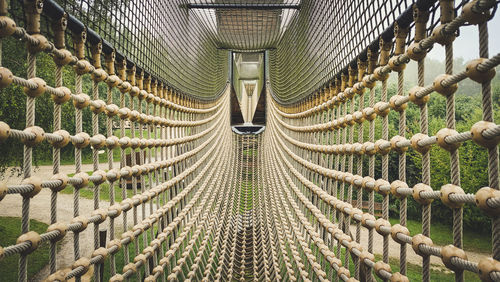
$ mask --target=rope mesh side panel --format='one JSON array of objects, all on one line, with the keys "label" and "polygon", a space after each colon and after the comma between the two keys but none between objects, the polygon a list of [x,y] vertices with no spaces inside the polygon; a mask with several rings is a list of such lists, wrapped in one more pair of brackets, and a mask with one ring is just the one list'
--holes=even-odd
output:
[{"label": "rope mesh side panel", "polygon": [[[50,241],[48,281],[72,279],[101,281],[102,270],[109,280],[183,281],[188,280],[235,280],[372,281],[376,279],[406,281],[409,247],[422,258],[421,280],[432,281],[431,259],[438,258],[455,273],[455,281],[463,281],[466,274],[476,273],[484,280],[500,279],[498,215],[498,146],[500,126],[494,122],[491,83],[492,69],[500,65],[500,54],[489,55],[486,11],[493,14],[497,1],[473,0],[471,10],[485,21],[478,23],[480,58],[467,69],[452,73],[452,37],[470,20],[465,2],[441,1],[350,3],[342,5],[332,1],[254,1],[248,8],[243,1],[152,2],[118,1],[102,7],[87,1],[59,1],[68,14],[68,29],[64,30],[62,14],[42,10],[38,1],[14,2],[8,11],[4,0],[0,2],[0,42],[17,39],[27,45],[26,73],[13,73],[5,67],[0,68],[2,88],[22,87],[26,96],[26,128],[13,128],[1,121],[0,140],[13,140],[23,145],[24,179],[20,184],[0,185],[0,199],[19,210],[22,234],[13,245],[0,247],[0,258],[19,255],[18,281],[26,281],[32,252]],[[236,51],[257,51],[261,48],[273,48],[267,52],[270,79],[265,88],[267,124],[264,133],[241,135],[230,131],[231,84],[227,83],[228,49]],[[475,205],[492,218],[492,254],[477,261],[468,258],[463,248],[463,212]],[[483,120],[462,132],[456,132],[454,85],[468,78],[481,84]],[[457,148],[466,142],[475,142],[488,152],[488,186],[466,194],[461,187],[459,168],[472,165],[459,160]],[[431,201],[440,201],[453,212],[453,245],[439,246],[431,241]],[[450,154],[450,175],[444,187],[431,187],[430,149],[438,146]],[[440,44],[446,49],[446,75],[425,82],[425,51]],[[41,234],[29,230],[30,209],[44,192],[49,196],[50,228]],[[435,133],[429,131],[428,97],[445,94],[446,127]],[[52,175],[33,177],[33,154],[44,141],[53,147]],[[422,234],[410,234],[406,226],[409,201],[414,201],[422,207]],[[50,95],[54,130],[37,128],[39,100]],[[422,155],[421,183],[409,184],[408,151]],[[417,61],[419,87],[406,92],[404,67],[412,60]],[[46,52],[54,61],[55,82],[52,86],[46,73],[37,70],[37,61]],[[60,174],[61,148],[74,150],[74,174]],[[418,106],[420,135],[407,132],[408,103]],[[68,238],[73,260],[57,259],[57,242]],[[76,123],[63,129],[61,110],[69,106]],[[390,247],[399,250],[399,265],[390,265]],[[388,220],[395,204],[399,209],[399,221],[394,225]],[[92,169],[84,171],[84,152],[91,152]],[[68,199],[70,215],[62,214],[57,204]],[[396,91],[389,90],[388,76],[397,75]],[[63,74],[74,76],[74,85],[64,85]],[[203,5],[227,5],[207,11]],[[82,190],[92,193],[92,200],[84,199]],[[72,185],[72,196],[60,191]],[[450,18],[434,18],[437,10]],[[100,229],[106,229],[107,238],[100,238]],[[45,0],[46,5],[57,8],[52,1]],[[103,162],[98,153],[106,150]],[[239,19],[249,20],[239,26]],[[382,251],[376,252],[380,240]]]}]

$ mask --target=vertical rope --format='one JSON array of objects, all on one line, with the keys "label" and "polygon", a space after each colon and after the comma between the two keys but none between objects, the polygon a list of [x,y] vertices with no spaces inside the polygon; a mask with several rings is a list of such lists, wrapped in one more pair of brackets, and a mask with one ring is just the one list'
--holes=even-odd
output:
[{"label": "vertical rope", "polygon": [[[463,215],[463,208],[453,209],[453,237],[454,245],[462,249]],[[450,175],[451,183],[460,187],[460,177],[459,156],[458,149],[457,149],[450,152]],[[448,128],[455,129],[455,98],[453,94],[446,97],[446,125]],[[453,43],[449,44],[445,45],[445,70],[446,74],[453,74]],[[455,271],[455,277],[456,281],[464,281],[463,271]]]},{"label": "vertical rope", "polygon": [[[369,166],[368,171],[369,169],[368,175],[373,178],[375,178],[375,155],[369,155]],[[375,139],[375,119],[369,121],[369,142],[374,143]],[[369,211],[373,216],[374,214],[375,193],[372,189],[369,193]],[[368,231],[368,251],[372,253],[373,251],[373,239],[374,231],[372,227]],[[369,106],[373,108],[375,101],[375,89],[374,87],[370,89],[369,100]]]},{"label": "vertical rope", "polygon": [[[22,204],[21,227],[21,232],[25,233],[29,231],[29,217],[30,197],[23,197]],[[28,178],[31,177],[32,169],[32,159],[33,153],[32,148],[25,145],[23,155],[24,158],[23,167],[24,178]],[[35,125],[35,98],[27,97],[26,104],[26,127],[30,127]],[[27,281],[27,268],[28,260],[27,255],[21,254],[19,260],[19,265],[18,278],[20,282]],[[36,77],[36,53],[28,52],[27,58],[28,66],[27,71],[27,75],[28,79]]]},{"label": "vertical rope", "polygon": [[[144,155],[145,151],[141,145],[139,152],[140,153],[139,160],[139,165],[144,165],[145,163]],[[139,138],[142,140],[144,137],[144,124],[140,121],[138,122],[139,130]],[[141,174],[139,180],[140,178],[141,189],[141,193],[144,193],[146,189],[145,184],[144,176],[145,175]],[[138,104],[138,110],[139,114],[143,114],[143,101],[139,95]],[[147,232],[142,233],[143,241],[143,245],[145,249],[148,245]],[[144,202],[141,204],[142,210],[142,220],[146,219],[146,206]],[[149,260],[147,260],[145,267],[145,275],[148,276],[149,274]],[[142,90],[143,85],[142,76],[138,82],[138,87]]]},{"label": "vertical rope", "polygon": [[[488,165],[489,187],[496,189],[500,189],[499,180],[499,158],[498,145],[488,149]],[[491,89],[491,81],[482,83],[482,98],[483,120],[491,122],[494,122],[493,105]],[[492,257],[497,260],[500,260],[500,219],[496,217],[492,219]],[[481,58],[489,58],[488,41],[488,31],[487,22],[479,24],[479,49]]]},{"label": "vertical rope", "polygon": [[[388,235],[383,237],[383,260],[385,263],[389,263],[389,240]],[[382,155],[382,179],[388,181],[388,154],[384,154],[386,155]],[[382,209],[383,218],[388,221],[389,217],[389,195],[385,195],[383,200]],[[382,126],[382,139],[388,140],[388,117],[387,115],[383,117]],[[382,80],[382,86],[381,101],[386,103],[387,99],[387,80]]]},{"label": "vertical rope", "polygon": [[[113,122],[111,117],[107,116],[106,119],[106,133],[107,137],[113,136]],[[116,275],[116,265],[115,254],[110,254],[110,272],[111,276]],[[113,159],[113,149],[107,148],[108,169],[111,170],[114,168]],[[115,201],[114,188],[115,190],[115,182],[109,181],[108,183],[110,191],[110,205],[113,205]],[[114,223],[115,218],[110,218],[109,233],[109,239],[112,240],[115,238]],[[106,102],[108,105],[113,103],[112,94],[112,88],[108,86],[107,91],[107,97]],[[123,213],[123,231],[126,231],[126,210]],[[122,194],[122,200],[126,200],[126,186],[124,190],[125,196],[124,198]],[[124,121],[120,121],[121,124]]]},{"label": "vertical rope", "polygon": [[[344,232],[347,232],[347,230],[345,222],[345,217],[344,213],[340,213],[339,216],[339,225]],[[339,192],[340,200],[344,201],[345,197],[345,183],[342,181],[340,184],[340,190]],[[342,129],[342,144],[346,144],[347,142],[347,128]],[[341,171],[345,171],[346,157],[345,153],[342,156],[341,167]],[[340,241],[338,241],[337,252],[337,257],[341,258],[341,251],[342,245]],[[347,104],[346,102],[343,106],[344,112],[342,113],[344,117],[347,113]],[[347,264],[345,262],[348,261],[348,255],[346,251],[345,256],[344,263],[344,264],[349,265]],[[340,117],[341,116],[339,112],[339,119]]]},{"label": "vertical rope", "polygon": [[[406,155],[404,152],[399,154],[399,180],[406,182]],[[402,243],[400,246],[400,273],[406,276],[406,267],[407,245]],[[407,198],[405,197],[400,200],[400,224],[405,227],[407,223]],[[400,112],[399,119],[399,135],[405,138],[406,128],[406,113],[404,110]],[[400,71],[398,74],[398,95],[404,95],[404,71]]]},{"label": "vertical rope", "polygon": [[[346,233],[350,235],[350,228],[351,218],[350,216],[346,216],[344,221]],[[349,125],[347,130],[349,135],[349,144],[353,144],[354,132],[354,127]],[[348,187],[347,198],[347,202],[351,204],[352,204],[352,195],[353,185],[349,183]],[[352,153],[349,157],[348,166],[348,172],[351,173],[353,172],[353,156]],[[349,265],[349,253],[346,249],[345,256],[344,265]],[[354,99],[351,99],[349,105],[350,103],[350,108],[349,113],[353,113],[354,111]],[[356,269],[356,263],[354,263]],[[346,104],[346,108],[347,110],[347,106]],[[356,270],[355,273],[357,272]]]},{"label": "vertical rope", "polygon": [[[49,257],[50,273],[54,273],[57,269],[57,262],[56,251],[57,245],[54,241],[50,243]],[[54,102],[53,123],[53,127],[54,131],[61,130],[61,105]],[[50,220],[51,224],[57,222],[57,191],[51,191],[51,203]],[[53,147],[53,174],[58,174],[60,169],[60,148]],[[55,86],[58,87],[63,86],[62,67],[61,66],[56,65],[55,74]]]},{"label": "vertical rope", "polygon": [[[99,209],[100,189],[99,184],[94,184],[93,194],[94,210]],[[99,119],[98,114],[92,112],[92,133],[94,137],[99,133]],[[99,170],[99,149],[95,148],[92,148],[93,164],[93,172]],[[95,222],[94,227],[94,250],[100,248],[99,228],[99,224]],[[97,81],[93,80],[92,83],[92,99],[97,100],[99,99],[99,85]],[[94,274],[94,280],[98,282],[100,281],[100,264],[96,264]],[[114,187],[110,186],[110,191],[112,191]]]},{"label": "vertical rope", "polygon": [[[73,216],[75,217],[79,216],[79,188],[75,187],[73,195]],[[83,123],[82,120],[82,110],[75,108],[75,121],[76,133],[82,132]],[[80,236],[79,232],[75,232],[73,235],[74,245],[74,259],[77,260],[80,258],[80,246],[79,242]],[[75,173],[81,173],[81,166],[82,162],[81,155],[81,149],[75,147]],[[77,74],[75,81],[75,90],[77,94],[82,93],[82,75]],[[78,275],[76,278],[77,282],[81,279]]]},{"label": "vertical rope", "polygon": [[[356,165],[357,169],[357,174],[363,177],[363,155],[357,155],[357,161]],[[362,187],[358,186],[357,189],[357,208],[362,209],[363,196],[363,192]],[[364,141],[363,138],[363,132],[364,128],[363,123],[360,123],[358,129],[358,142],[362,145]],[[356,242],[360,243],[361,239],[361,222],[358,221],[356,224]],[[364,93],[362,92],[359,97],[359,111],[362,111],[364,108]],[[357,272],[355,272],[355,277],[359,279],[360,271],[360,262],[359,257],[356,261],[357,268]]]},{"label": "vertical rope", "polygon": [[[129,75],[128,79],[132,86],[136,86],[135,79],[135,67],[131,67],[133,68],[127,70]],[[131,167],[135,166],[137,163],[136,155],[137,153],[136,149],[132,146],[131,155]],[[131,176],[132,188],[133,196],[137,195],[137,180],[136,176]],[[131,120],[130,125],[131,138],[136,138],[136,122]],[[134,205],[133,210],[133,222],[134,226],[139,223],[138,219],[138,215],[137,206]],[[134,243],[134,248],[135,246],[134,253],[136,257],[140,251],[140,245],[139,247],[140,241],[138,237]],[[129,99],[130,106],[130,110],[133,111],[135,107],[134,97],[130,95],[130,101]],[[140,273],[136,273],[136,277],[139,281],[140,277]]]},{"label": "vertical rope", "polygon": [[[427,204],[422,206],[422,234],[430,238],[431,211],[431,204]],[[429,151],[422,154],[422,183],[430,186],[430,155]],[[428,108],[426,103],[420,106],[420,130],[422,134],[428,134]],[[422,281],[430,281],[430,256],[423,256],[422,273]],[[425,68],[424,59],[418,61],[418,85],[423,87],[425,85],[424,76],[424,72]]]}]

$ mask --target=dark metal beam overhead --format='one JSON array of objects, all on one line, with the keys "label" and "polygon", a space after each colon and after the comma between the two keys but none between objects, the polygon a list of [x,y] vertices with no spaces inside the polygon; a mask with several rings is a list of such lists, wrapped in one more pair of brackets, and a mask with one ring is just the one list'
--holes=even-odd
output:
[{"label": "dark metal beam overhead", "polygon": [[299,10],[301,5],[289,4],[243,4],[245,3],[239,4],[221,4],[201,3],[199,4],[187,4],[187,9],[241,9],[264,10],[268,10],[291,9],[295,9]]}]

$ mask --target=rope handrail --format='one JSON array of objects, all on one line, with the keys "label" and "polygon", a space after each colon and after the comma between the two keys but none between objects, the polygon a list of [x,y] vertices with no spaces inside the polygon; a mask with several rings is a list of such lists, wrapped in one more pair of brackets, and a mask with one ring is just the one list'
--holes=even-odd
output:
[{"label": "rope handrail", "polygon": [[[500,125],[493,120],[498,107],[492,86],[500,60],[500,54],[489,55],[489,31],[499,3],[494,0],[449,1],[440,0],[349,2],[300,0],[300,9],[276,9],[275,3],[259,0],[254,3],[260,9],[239,9],[235,0],[223,0],[217,9],[188,9],[183,0],[103,4],[98,1],[0,1],[0,89],[5,107],[0,113],[0,149],[22,156],[22,176],[14,181],[0,181],[0,209],[19,216],[20,230],[14,244],[0,247],[0,265],[17,256],[18,281],[28,281],[33,259],[48,245],[48,273],[38,274],[47,281],[85,280],[102,281],[233,281],[409,281],[412,276],[430,282],[435,276],[431,263],[443,270],[441,274],[462,282],[474,275],[487,282],[500,280],[500,222],[499,159]],[[470,212],[486,231],[491,220],[492,253],[477,259],[464,246],[464,230],[471,226]],[[454,69],[454,42],[464,26],[477,30],[478,54],[460,70]],[[237,126],[240,83],[250,83],[240,74],[253,73],[264,92],[250,95],[247,109],[266,113],[249,123]],[[468,97],[481,105],[463,121],[458,96],[464,83],[480,88],[480,97]],[[426,57],[431,48],[444,49],[444,71],[429,82]],[[445,213],[451,219],[450,246],[432,242],[431,231]],[[35,171],[33,162],[41,156],[52,159],[49,173]],[[409,84],[406,69],[415,60],[416,81]],[[41,218],[48,226],[46,230],[35,230],[31,220]],[[416,233],[410,222],[418,216],[421,227]],[[249,133],[236,128],[254,129],[263,122],[261,131]],[[72,259],[61,259],[60,251],[71,252]],[[434,91],[444,97],[443,102],[434,99]],[[279,5],[296,5],[295,0],[287,0]],[[481,180],[469,180],[471,170]],[[75,165],[61,166],[68,159]]]}]

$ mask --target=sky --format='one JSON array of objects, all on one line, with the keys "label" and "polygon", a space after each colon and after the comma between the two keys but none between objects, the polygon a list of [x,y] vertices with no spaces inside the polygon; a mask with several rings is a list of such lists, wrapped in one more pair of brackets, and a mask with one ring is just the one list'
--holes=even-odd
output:
[{"label": "sky", "polygon": [[[455,39],[453,46],[454,58],[462,57],[466,62],[479,57],[479,38],[478,25],[472,26],[464,26],[460,28],[460,36]],[[500,15],[496,15],[493,19],[488,22],[489,40],[489,53],[490,57],[500,53]],[[435,60],[444,61],[445,57],[445,50],[442,46],[435,44],[433,49],[428,53],[428,57]]]}]

